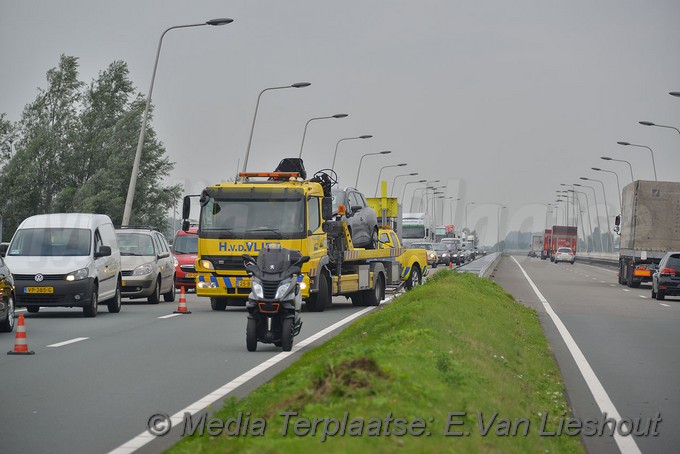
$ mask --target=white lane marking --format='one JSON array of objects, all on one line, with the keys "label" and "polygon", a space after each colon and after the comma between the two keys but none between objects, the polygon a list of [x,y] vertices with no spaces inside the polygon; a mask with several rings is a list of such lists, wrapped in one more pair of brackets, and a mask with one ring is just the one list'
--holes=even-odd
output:
[{"label": "white lane marking", "polygon": [[615,287],[616,287],[616,284],[610,284],[610,286]]},{"label": "white lane marking", "polygon": [[597,278],[590,278],[593,280],[597,280]]},{"label": "white lane marking", "polygon": [[[180,426],[187,412],[193,415],[214,403],[255,377],[318,339],[374,309],[373,307],[368,307],[353,314],[299,342],[295,343],[291,352],[282,352],[246,372],[190,405],[171,416],[170,421],[173,427]],[[131,453],[139,449],[157,438],[151,435],[147,430],[111,451],[109,454]],[[397,295],[384,299],[383,304],[388,302]]]},{"label": "white lane marking", "polygon": [[630,292],[630,290],[628,289],[621,289],[625,292]]},{"label": "white lane marking", "polygon": [[176,314],[172,313],[174,314],[169,314],[164,316],[156,317],[159,319],[166,319],[182,315],[184,314],[178,313]]},{"label": "white lane marking", "polygon": [[591,277],[589,275],[585,275],[585,277]]},{"label": "white lane marking", "polygon": [[643,295],[637,295],[641,298],[647,299],[646,298],[648,297]]},{"label": "white lane marking", "polygon": [[670,305],[663,303],[658,303],[661,305],[667,307],[671,307]]},{"label": "white lane marking", "polygon": [[24,309],[15,309],[15,313],[22,312],[27,312],[27,309],[23,308]]},{"label": "white lane marking", "polygon": [[[617,427],[621,422],[621,417],[606,391],[592,369],[584,355],[563,323],[521,265],[512,257],[515,261],[544,307],[560,334],[581,373],[597,404],[601,412],[617,421]],[[640,453],[640,450],[632,436],[622,436],[615,430],[614,438],[621,452],[625,454],[632,453]]]},{"label": "white lane marking", "polygon": [[580,265],[582,266],[586,266],[597,269],[597,270],[604,271],[611,273],[617,274],[618,272],[619,271],[610,270],[602,267],[598,267],[593,265],[583,264]]},{"label": "white lane marking", "polygon": [[600,281],[600,283],[607,283],[604,281]]},{"label": "white lane marking", "polygon": [[49,345],[46,346],[49,347],[59,347],[89,339],[88,337],[78,337],[80,338],[76,338],[69,340]]}]

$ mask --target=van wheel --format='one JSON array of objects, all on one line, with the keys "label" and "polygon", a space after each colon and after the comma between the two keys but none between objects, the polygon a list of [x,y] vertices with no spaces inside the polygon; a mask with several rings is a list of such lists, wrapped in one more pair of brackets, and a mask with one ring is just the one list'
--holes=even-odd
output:
[{"label": "van wheel", "polygon": [[329,286],[328,279],[325,273],[322,273],[319,277],[319,289],[315,294],[311,294],[309,298],[306,302],[307,308],[312,312],[320,312],[324,311],[327,305],[330,305],[331,301],[331,296]]},{"label": "van wheel", "polygon": [[173,279],[173,283],[170,289],[167,293],[163,294],[164,301],[167,302],[173,302],[175,301],[176,293],[176,289],[174,283],[174,276]]},{"label": "van wheel", "polygon": [[119,281],[116,287],[115,294],[113,298],[107,301],[108,311],[110,313],[119,313],[121,309],[122,303],[121,298],[120,283]]},{"label": "van wheel", "polygon": [[154,292],[147,298],[149,304],[158,304],[160,301],[160,294],[161,282],[160,275],[157,279]]},{"label": "van wheel", "polygon": [[83,307],[83,312],[85,317],[96,317],[98,310],[98,290],[95,285],[92,292],[90,304],[87,306]]},{"label": "van wheel", "polygon": [[9,332],[13,331],[15,323],[15,308],[14,299],[13,295],[9,295],[6,302],[6,319],[0,323],[0,332]]}]

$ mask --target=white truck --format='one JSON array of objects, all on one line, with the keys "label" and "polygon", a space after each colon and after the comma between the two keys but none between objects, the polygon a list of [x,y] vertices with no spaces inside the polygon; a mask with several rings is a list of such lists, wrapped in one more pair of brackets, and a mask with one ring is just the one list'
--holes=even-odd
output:
[{"label": "white truck", "polygon": [[405,213],[402,217],[402,242],[404,247],[408,248],[412,244],[418,242],[433,242],[435,235],[435,228],[433,222],[427,213],[421,212],[419,213]]},{"label": "white truck", "polygon": [[625,187],[622,192],[622,214],[615,219],[615,229],[620,235],[619,268],[618,284],[638,287],[643,282],[651,282],[653,271],[667,251],[680,251],[680,182],[670,182],[637,180]]}]

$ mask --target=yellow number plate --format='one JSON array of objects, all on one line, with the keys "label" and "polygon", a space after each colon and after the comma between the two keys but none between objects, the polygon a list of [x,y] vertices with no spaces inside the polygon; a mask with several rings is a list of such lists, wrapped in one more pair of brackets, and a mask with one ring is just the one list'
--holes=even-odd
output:
[{"label": "yellow number plate", "polygon": [[186,273],[186,278],[196,278],[198,275],[198,273]]},{"label": "yellow number plate", "polygon": [[243,279],[239,281],[238,282],[238,287],[243,288],[247,288],[251,286],[251,283],[249,279]]},{"label": "yellow number plate", "polygon": [[53,294],[54,292],[54,288],[52,287],[25,287],[25,293],[30,293],[35,294],[39,293],[44,294]]}]

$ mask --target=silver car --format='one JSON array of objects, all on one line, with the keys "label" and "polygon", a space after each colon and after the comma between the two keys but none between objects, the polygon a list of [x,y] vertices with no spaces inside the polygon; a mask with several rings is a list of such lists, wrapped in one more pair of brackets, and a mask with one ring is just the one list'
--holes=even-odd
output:
[{"label": "silver car", "polygon": [[338,206],[343,204],[346,208],[346,220],[354,246],[370,249],[376,249],[378,244],[378,225],[376,212],[370,207],[369,207],[363,194],[353,188],[347,188],[345,189],[333,189],[332,192],[334,216],[338,214]]},{"label": "silver car", "polygon": [[149,303],[156,304],[160,302],[160,295],[167,302],[173,302],[175,298],[174,276],[175,272],[175,260],[170,252],[170,248],[163,234],[152,228],[126,228],[115,229],[121,255],[122,283],[122,296],[132,298],[147,298]]}]

